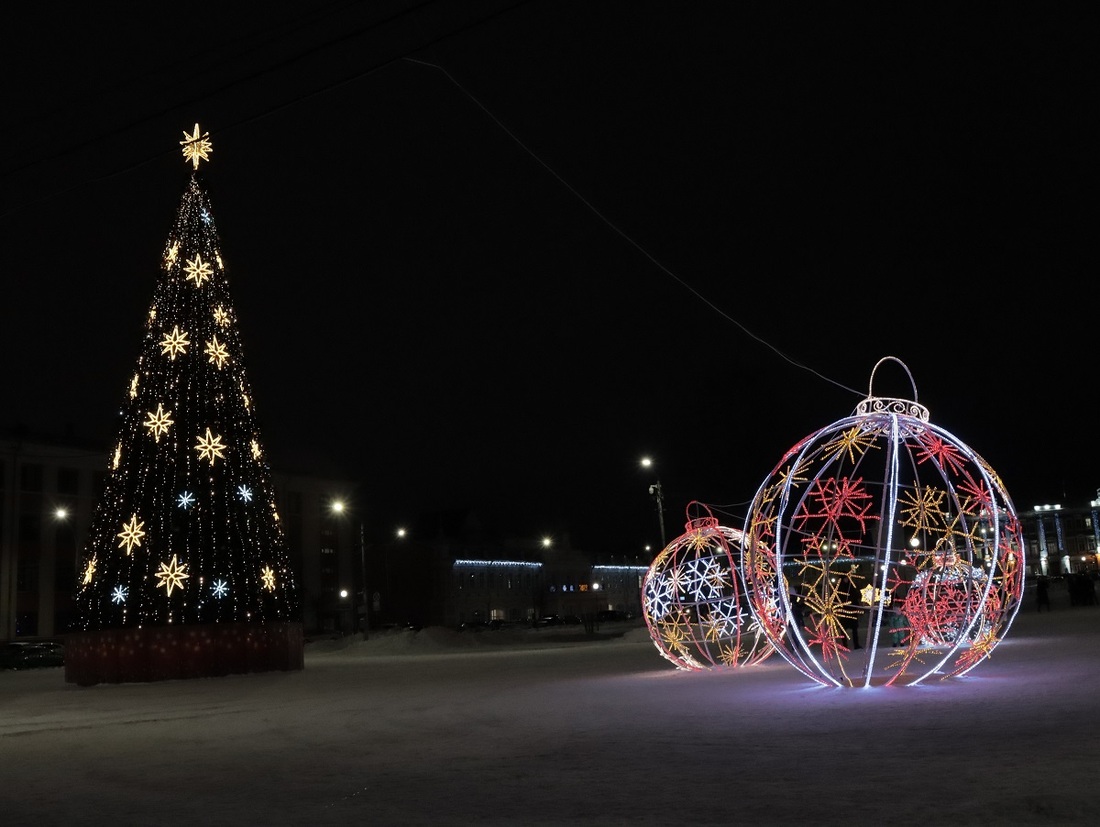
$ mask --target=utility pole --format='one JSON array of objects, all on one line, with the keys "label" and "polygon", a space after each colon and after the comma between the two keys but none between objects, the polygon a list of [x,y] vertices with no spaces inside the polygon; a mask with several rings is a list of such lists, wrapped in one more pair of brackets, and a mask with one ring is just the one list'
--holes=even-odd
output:
[{"label": "utility pole", "polygon": [[[649,486],[649,494],[655,498],[658,515],[662,549],[667,545],[667,540],[664,522],[664,510],[663,491],[661,483],[658,476],[655,483]],[[650,457],[643,457],[640,461],[641,466],[648,469],[656,467],[653,461]]]},{"label": "utility pole", "polygon": [[369,640],[370,596],[368,586],[366,560],[366,550],[364,524],[360,520],[359,529],[359,538],[361,570],[361,579],[363,595],[363,619],[362,640]]},{"label": "utility pole", "polygon": [[655,483],[649,487],[649,493],[655,498],[658,515],[661,540],[663,549],[667,544],[667,542],[664,518],[663,490],[659,478]]}]

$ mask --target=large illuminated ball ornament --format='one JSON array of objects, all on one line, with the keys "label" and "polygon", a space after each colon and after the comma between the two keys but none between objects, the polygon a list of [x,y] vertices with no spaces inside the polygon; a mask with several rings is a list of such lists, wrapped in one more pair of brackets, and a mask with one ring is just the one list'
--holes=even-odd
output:
[{"label": "large illuminated ball ornament", "polygon": [[[702,670],[749,665],[761,662],[776,651],[753,614],[739,575],[740,530],[720,525],[704,505],[690,503],[685,533],[667,545],[649,567],[642,584],[643,615],[654,644],[663,657],[682,670]],[[694,508],[706,511],[706,516],[693,519],[689,516]]]},{"label": "large illuminated ball ornament", "polygon": [[1007,632],[1020,606],[1024,574],[1024,547],[1020,523],[1007,491],[989,464],[953,435],[930,423],[928,410],[913,400],[874,397],[875,370],[890,359],[900,365],[913,383],[907,367],[894,357],[884,357],[872,371],[868,397],[858,404],[854,413],[804,438],[787,453],[758,489],[743,529],[741,564],[753,610],[780,655],[810,679],[827,686],[915,685],[923,681],[964,675],[989,656]]}]

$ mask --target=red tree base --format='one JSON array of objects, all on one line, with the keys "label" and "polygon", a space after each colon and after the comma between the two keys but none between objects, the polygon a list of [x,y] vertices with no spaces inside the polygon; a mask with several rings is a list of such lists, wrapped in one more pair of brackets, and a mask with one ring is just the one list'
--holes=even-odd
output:
[{"label": "red tree base", "polygon": [[301,623],[279,623],[263,624],[232,623],[226,624],[133,628],[71,633],[65,641],[65,681],[83,686],[105,683],[145,682],[219,676],[252,672],[300,670],[304,668],[304,641]]}]

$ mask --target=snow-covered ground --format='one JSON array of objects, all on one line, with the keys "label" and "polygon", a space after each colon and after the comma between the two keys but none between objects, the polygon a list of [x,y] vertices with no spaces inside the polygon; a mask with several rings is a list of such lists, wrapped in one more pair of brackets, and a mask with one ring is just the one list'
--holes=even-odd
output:
[{"label": "snow-covered ground", "polygon": [[1100,690],[1100,607],[1070,607],[1056,598],[1052,614],[1025,607],[992,658],[963,678],[912,687],[831,690],[809,682],[778,657],[746,669],[695,673],[678,671],[658,654],[643,626],[609,639],[586,641],[540,632],[459,633],[439,628],[309,644],[303,671],[81,688],[64,682],[62,669],[0,673],[0,824],[232,825],[706,825],[1009,825],[1098,823],[1100,796],[1095,781],[1100,750],[1095,704]]}]

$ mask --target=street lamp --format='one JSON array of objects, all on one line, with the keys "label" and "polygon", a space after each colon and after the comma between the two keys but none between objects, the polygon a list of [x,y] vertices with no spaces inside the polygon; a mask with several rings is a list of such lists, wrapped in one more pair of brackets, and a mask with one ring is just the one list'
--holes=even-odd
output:
[{"label": "street lamp", "polygon": [[[658,477],[655,483],[649,486],[649,494],[655,498],[658,515],[662,548],[667,545],[666,534],[664,520],[664,508],[663,489]],[[648,457],[643,457],[640,464],[646,468],[651,468],[654,462]]]},{"label": "street lamp", "polygon": [[[367,579],[364,524],[360,519],[359,524],[360,582],[362,591],[363,611],[362,636],[363,640],[369,640],[369,614],[370,606]],[[353,589],[352,609],[355,626],[359,626],[359,591]],[[334,514],[343,515],[348,508],[342,500],[333,500],[330,506],[331,510]]]},{"label": "street lamp", "polygon": [[74,581],[79,578],[80,556],[76,535],[76,529],[75,524],[69,522],[70,514],[69,510],[64,506],[58,506],[54,512],[55,521],[59,524],[68,524],[70,536],[73,544],[73,571]]}]

